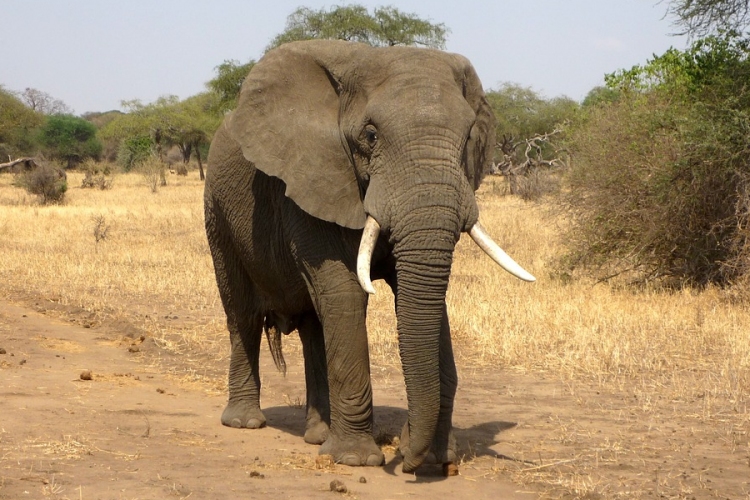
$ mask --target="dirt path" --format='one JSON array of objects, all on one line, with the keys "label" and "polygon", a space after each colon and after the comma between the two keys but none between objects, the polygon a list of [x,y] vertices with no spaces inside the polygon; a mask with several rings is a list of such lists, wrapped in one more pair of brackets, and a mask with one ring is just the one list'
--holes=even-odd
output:
[{"label": "dirt path", "polygon": [[[18,305],[0,302],[0,499],[42,498],[97,499],[153,499],[176,498],[214,499],[267,497],[276,499],[343,498],[379,499],[400,498],[537,498],[503,477],[497,468],[500,434],[511,436],[524,407],[500,407],[495,396],[508,388],[463,387],[455,417],[459,445],[477,459],[462,467],[460,476],[446,479],[433,469],[416,476],[404,475],[392,449],[387,451],[387,465],[382,468],[349,468],[316,461],[317,447],[303,443],[304,410],[298,403],[305,397],[300,359],[288,358],[289,371],[286,378],[275,372],[267,356],[263,356],[263,403],[269,426],[257,431],[229,429],[220,425],[219,418],[226,396],[183,384],[155,365],[135,346],[100,331],[60,322]],[[405,398],[402,381],[394,375],[374,375],[377,426],[384,432],[396,433],[405,419]],[[339,480],[349,492],[331,492],[330,482]],[[92,380],[81,380],[83,370],[91,370]]]}]

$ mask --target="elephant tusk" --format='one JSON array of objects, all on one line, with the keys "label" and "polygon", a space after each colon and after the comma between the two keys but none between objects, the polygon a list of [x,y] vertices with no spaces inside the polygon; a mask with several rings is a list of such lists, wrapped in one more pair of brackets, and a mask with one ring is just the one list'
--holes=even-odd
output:
[{"label": "elephant tusk", "polygon": [[500,266],[511,274],[522,280],[530,282],[536,281],[536,278],[525,270],[501,249],[491,238],[478,221],[471,229],[469,233],[474,242],[489,256]]},{"label": "elephant tusk", "polygon": [[380,226],[376,220],[372,217],[368,216],[366,221],[361,240],[357,260],[357,274],[358,280],[363,290],[369,294],[376,294],[370,278],[370,269],[372,256],[376,242],[380,232]]}]

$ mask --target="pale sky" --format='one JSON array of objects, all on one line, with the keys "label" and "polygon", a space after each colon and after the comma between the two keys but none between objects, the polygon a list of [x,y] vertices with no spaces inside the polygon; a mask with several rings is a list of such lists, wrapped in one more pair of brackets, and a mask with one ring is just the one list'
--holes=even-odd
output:
[{"label": "pale sky", "polygon": [[[3,35],[0,45],[0,83],[6,90],[19,91],[31,87],[48,93],[73,108],[76,113],[120,109],[120,100],[139,99],[145,103],[170,94],[185,98],[205,90],[205,83],[215,75],[215,67],[229,58],[243,62],[260,57],[270,40],[284,29],[286,17],[301,5],[316,9],[347,3],[301,0],[0,0],[0,13]],[[548,98],[564,95],[580,101],[593,87],[603,83],[604,74],[643,63],[672,46],[681,49],[687,47],[684,37],[669,36],[676,30],[665,16],[668,1],[648,0],[363,0],[356,2],[370,8],[389,4],[435,23],[444,23],[449,29],[447,49],[470,58],[486,88],[498,88],[504,81],[528,86]]]}]

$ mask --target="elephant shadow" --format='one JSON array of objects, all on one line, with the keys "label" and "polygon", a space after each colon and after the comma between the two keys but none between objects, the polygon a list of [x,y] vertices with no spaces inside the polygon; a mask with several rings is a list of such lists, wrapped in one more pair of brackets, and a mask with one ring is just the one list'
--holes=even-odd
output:
[{"label": "elephant shadow", "polygon": [[[454,426],[458,458],[466,460],[482,457],[490,457],[508,460],[517,460],[494,451],[491,447],[499,443],[499,434],[516,426],[516,422],[498,421],[490,421],[467,427]],[[407,419],[408,412],[404,408],[388,406],[375,406],[374,411],[375,416],[374,431],[376,443],[382,446],[392,445],[401,434],[402,427]],[[305,407],[301,404],[263,408],[268,421],[268,426],[301,438],[305,431]],[[444,479],[441,466],[423,466],[417,472],[416,481],[435,481]],[[396,468],[402,463],[402,457],[397,452],[395,457],[388,461],[384,467],[384,471],[395,475]]]}]

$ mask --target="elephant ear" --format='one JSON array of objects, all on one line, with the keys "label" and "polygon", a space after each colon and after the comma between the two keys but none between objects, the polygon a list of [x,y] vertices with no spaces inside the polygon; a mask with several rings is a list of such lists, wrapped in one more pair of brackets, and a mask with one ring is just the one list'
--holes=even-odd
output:
[{"label": "elephant ear", "polygon": [[254,66],[243,84],[238,105],[230,119],[228,129],[231,136],[241,147],[243,156],[265,174],[280,178],[286,185],[285,194],[306,212],[318,218],[354,229],[363,228],[366,218],[356,178],[339,131],[339,81],[336,76],[350,59],[357,46],[346,42],[328,41],[315,41],[287,44],[270,52]]},{"label": "elephant ear", "polygon": [[485,174],[489,170],[493,160],[496,137],[496,119],[487,100],[480,80],[470,62],[465,58],[458,56],[460,63],[459,79],[463,86],[464,97],[475,112],[475,122],[471,129],[465,150],[464,165],[469,182],[474,190],[478,188]]}]

